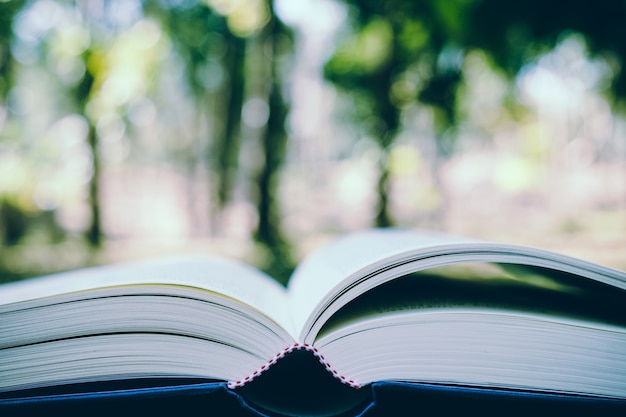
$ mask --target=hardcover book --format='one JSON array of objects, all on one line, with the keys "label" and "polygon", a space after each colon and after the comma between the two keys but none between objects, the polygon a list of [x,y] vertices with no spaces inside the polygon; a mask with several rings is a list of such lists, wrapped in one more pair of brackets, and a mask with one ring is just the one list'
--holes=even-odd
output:
[{"label": "hardcover book", "polygon": [[233,395],[255,410],[291,414],[348,412],[357,405],[371,402],[373,391],[382,399],[389,386],[416,387],[423,392],[447,392],[502,393],[603,402],[622,407],[626,404],[626,272],[538,249],[449,236],[444,234],[390,229],[366,231],[346,236],[312,254],[296,269],[286,289],[255,268],[224,259],[201,256],[94,267],[0,286],[0,406],[26,406],[33,401],[57,402],[61,398],[87,398],[95,392],[136,393],[188,393],[207,386],[226,399]]}]

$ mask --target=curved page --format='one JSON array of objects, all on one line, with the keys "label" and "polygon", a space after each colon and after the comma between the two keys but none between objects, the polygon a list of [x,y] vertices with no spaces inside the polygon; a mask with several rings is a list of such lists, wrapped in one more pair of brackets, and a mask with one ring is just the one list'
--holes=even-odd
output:
[{"label": "curved page", "polygon": [[296,271],[289,285],[289,293],[294,319],[301,331],[300,340],[311,344],[325,321],[343,306],[358,296],[380,284],[416,271],[449,264],[473,262],[495,262],[532,265],[555,269],[579,275],[622,288],[626,288],[626,273],[554,253],[520,246],[501,244],[457,237],[437,233],[390,229],[379,229],[354,234],[339,240],[312,255]]},{"label": "curved page", "polygon": [[255,269],[244,264],[215,257],[193,256],[96,267],[61,273],[4,285],[0,289],[0,313],[16,309],[11,304],[32,300],[39,300],[40,306],[48,303],[47,299],[63,294],[76,293],[97,289],[157,284],[195,288],[224,295],[247,305],[264,314],[284,328],[290,328],[290,317],[287,311],[286,293],[283,288],[270,277]]}]

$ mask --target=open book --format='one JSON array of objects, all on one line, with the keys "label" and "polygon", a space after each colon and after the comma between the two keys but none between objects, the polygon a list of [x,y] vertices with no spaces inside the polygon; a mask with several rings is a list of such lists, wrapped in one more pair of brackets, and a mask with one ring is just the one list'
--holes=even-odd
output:
[{"label": "open book", "polygon": [[376,381],[403,381],[616,398],[626,398],[626,273],[554,253],[529,248],[447,236],[442,234],[395,230],[371,230],[344,237],[308,257],[296,270],[286,289],[252,267],[217,258],[195,257],[90,268],[0,286],[0,392],[100,381],[123,381],[144,379],[219,380],[236,390],[261,378],[296,351],[316,359],[338,385],[357,389]]}]

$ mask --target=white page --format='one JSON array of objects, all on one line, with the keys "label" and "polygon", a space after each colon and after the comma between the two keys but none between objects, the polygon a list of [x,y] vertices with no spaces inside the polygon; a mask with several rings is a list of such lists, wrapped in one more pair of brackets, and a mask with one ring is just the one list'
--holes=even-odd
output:
[{"label": "white page", "polygon": [[135,285],[163,284],[198,288],[222,294],[246,304],[263,313],[283,327],[290,327],[290,317],[287,312],[286,291],[277,282],[260,271],[241,263],[215,257],[197,256],[191,256],[88,268],[7,284],[0,286],[0,311],[12,308],[7,304],[30,300],[51,297],[62,294],[80,292],[97,288],[105,288]]},{"label": "white page", "polygon": [[[294,274],[288,288],[294,320],[302,339],[312,322],[306,323],[315,314],[325,309],[325,305],[335,296],[348,288],[356,280],[374,272],[381,272],[377,277],[376,282],[381,283],[385,280],[420,269],[461,262],[493,262],[526,264],[556,269],[597,280],[621,288],[626,288],[626,273],[562,255],[532,248],[483,241],[430,232],[421,232],[393,229],[375,229],[354,234],[341,239],[317,252],[305,260]],[[392,273],[379,270],[393,264],[398,265],[409,261],[419,262],[419,268],[416,264],[400,266]],[[336,305],[325,313],[325,317],[341,306]]]},{"label": "white page", "polygon": [[399,257],[408,252],[413,253],[420,250],[464,242],[480,242],[475,240],[471,240],[432,232],[419,232],[396,229],[373,229],[349,235],[334,242],[306,258],[294,273],[288,288],[295,324],[300,332],[316,306],[326,298],[333,288],[357,272],[366,268],[375,269],[380,266],[381,262],[394,257]]}]

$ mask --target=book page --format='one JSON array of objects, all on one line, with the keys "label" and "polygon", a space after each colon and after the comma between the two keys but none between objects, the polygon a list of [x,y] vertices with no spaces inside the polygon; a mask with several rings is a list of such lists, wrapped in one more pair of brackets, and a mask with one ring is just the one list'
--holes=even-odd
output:
[{"label": "book page", "polygon": [[522,265],[483,263],[469,263],[444,266],[414,273],[382,284],[358,297],[344,306],[327,321],[316,337],[320,338],[327,334],[354,324],[387,315],[412,311],[420,313],[453,309],[468,312],[479,310],[502,311],[512,314],[535,314],[563,320],[575,319],[582,321],[626,327],[626,317],[623,313],[623,308],[626,304],[626,292],[604,284],[578,276],[548,269]]},{"label": "book page", "polygon": [[357,322],[317,341],[316,346],[340,374],[346,374],[362,385],[381,380],[427,382],[467,386],[492,387],[548,392],[572,393],[624,398],[626,391],[626,333],[624,327],[610,326],[590,326],[575,320],[561,320],[533,314],[515,314],[489,309],[443,309],[416,313],[409,311],[378,316],[369,321]]},{"label": "book page", "polygon": [[375,229],[356,233],[340,239],[325,247],[304,260],[294,273],[289,283],[288,290],[296,326],[301,330],[314,309],[317,305],[327,298],[332,289],[356,273],[365,269],[376,270],[388,263],[390,259],[401,257],[408,252],[412,253],[423,250],[427,252],[429,248],[434,248],[461,242],[473,242],[472,240],[431,232],[418,232],[395,229]]},{"label": "book page", "polygon": [[190,287],[221,294],[248,305],[269,317],[283,327],[291,327],[289,314],[287,314],[286,291],[277,282],[260,271],[244,264],[216,257],[198,256],[188,256],[88,268],[7,284],[0,286],[0,312],[9,308],[8,304],[103,288],[157,284]]},{"label": "book page", "polygon": [[385,282],[419,270],[450,264],[473,262],[493,262],[536,266],[558,270],[591,279],[621,288],[626,288],[626,273],[562,255],[533,248],[456,237],[438,233],[391,229],[379,229],[357,233],[337,241],[310,256],[295,272],[288,288],[291,306],[296,324],[300,330],[300,340],[310,343],[328,318],[344,305],[361,294]]}]

